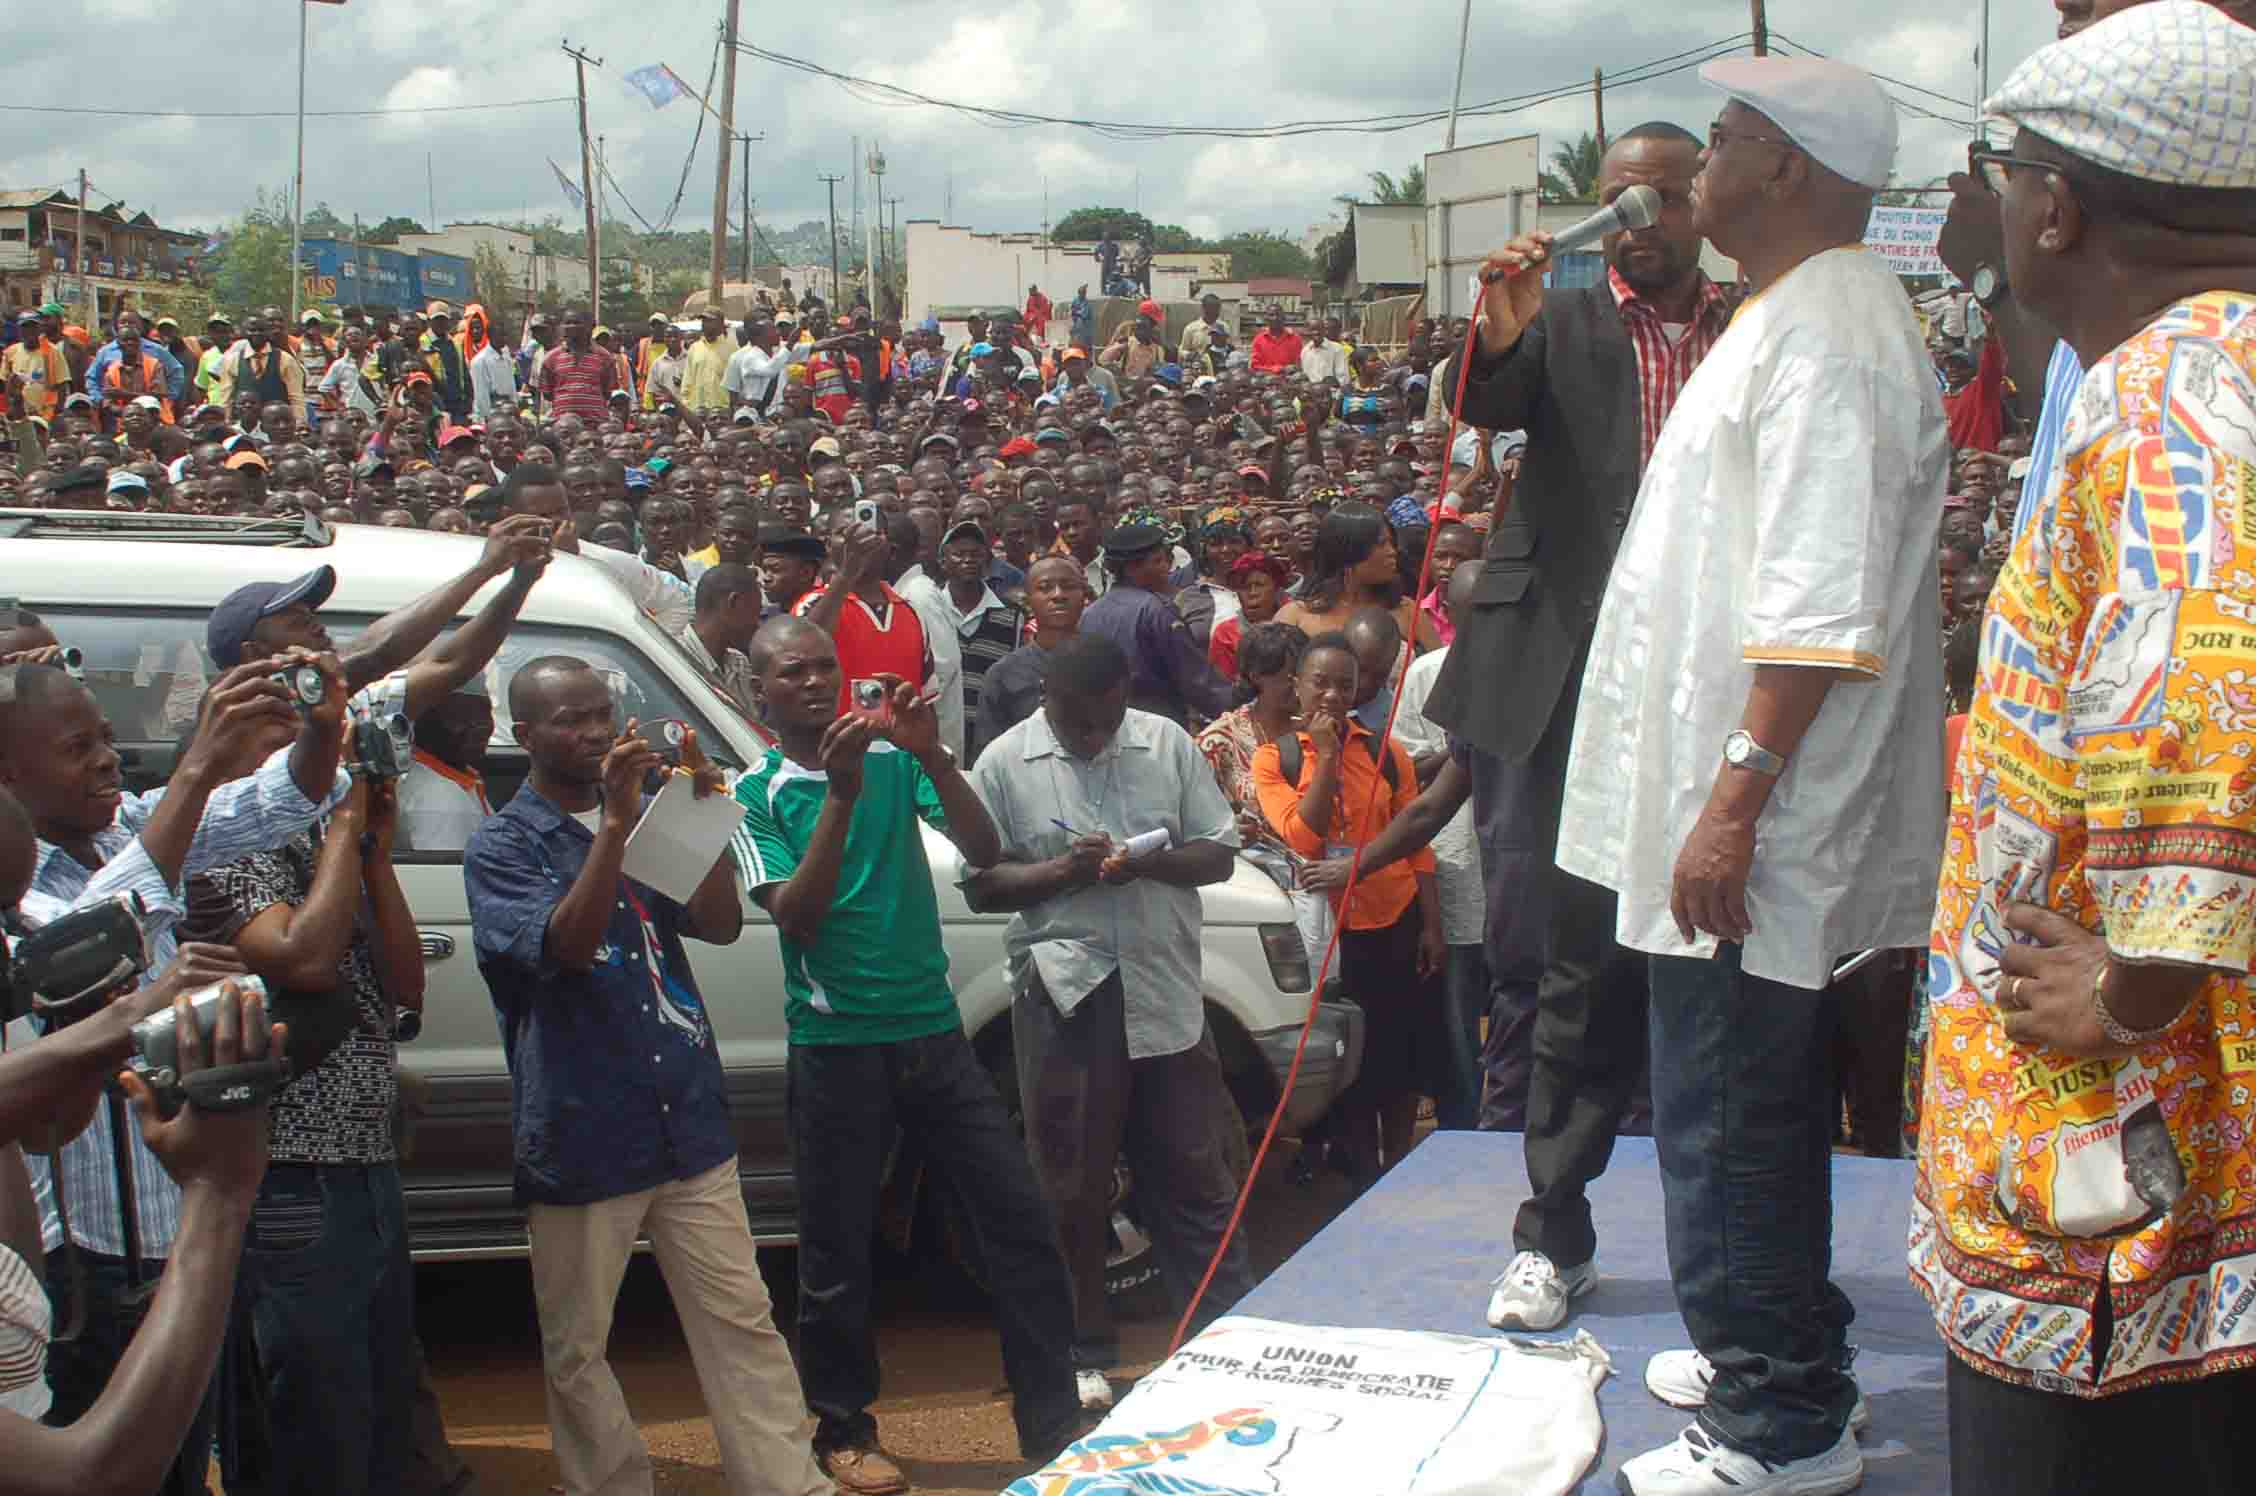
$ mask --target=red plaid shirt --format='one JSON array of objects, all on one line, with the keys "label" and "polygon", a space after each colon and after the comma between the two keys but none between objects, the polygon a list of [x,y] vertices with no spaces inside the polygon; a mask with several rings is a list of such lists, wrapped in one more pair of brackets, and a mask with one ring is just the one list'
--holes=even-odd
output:
[{"label": "red plaid shirt", "polygon": [[1729,320],[1729,303],[1722,289],[1702,274],[1692,322],[1681,340],[1671,343],[1658,310],[1609,267],[1609,284],[1636,355],[1640,382],[1641,442],[1640,474],[1649,461],[1662,428],[1684,384],[1720,336]]}]

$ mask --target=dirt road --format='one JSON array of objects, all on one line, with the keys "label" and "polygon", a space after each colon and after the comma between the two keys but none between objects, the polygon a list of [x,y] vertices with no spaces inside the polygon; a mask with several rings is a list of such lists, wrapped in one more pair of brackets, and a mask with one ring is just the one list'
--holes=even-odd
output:
[{"label": "dirt road", "polygon": [[[897,1267],[878,1287],[880,1350],[885,1395],[877,1407],[884,1442],[926,1496],[993,1496],[1021,1472],[992,1319],[979,1296],[944,1266]],[[527,1266],[518,1262],[428,1265],[418,1273],[419,1325],[455,1447],[476,1474],[479,1496],[542,1496],[556,1485],[541,1384],[538,1330]],[[691,1363],[654,1262],[645,1255],[634,1261],[622,1292],[611,1348],[612,1362],[650,1447],[661,1492],[727,1493]],[[1246,1227],[1258,1270],[1265,1274],[1328,1222],[1348,1201],[1344,1181],[1330,1174],[1303,1188],[1287,1178],[1293,1149],[1281,1143],[1269,1161],[1248,1213]],[[1172,1323],[1153,1319],[1121,1326],[1128,1373],[1145,1370],[1163,1354]],[[790,1334],[795,1258],[781,1248],[760,1254],[781,1322]]]}]

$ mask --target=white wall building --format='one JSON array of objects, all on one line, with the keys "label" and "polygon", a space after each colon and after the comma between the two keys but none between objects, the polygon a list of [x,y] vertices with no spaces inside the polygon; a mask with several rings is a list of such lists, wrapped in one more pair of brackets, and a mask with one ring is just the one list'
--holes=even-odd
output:
[{"label": "white wall building", "polygon": [[[404,253],[428,249],[475,261],[480,247],[490,247],[508,265],[511,288],[521,294],[536,294],[545,301],[551,292],[563,302],[585,302],[590,298],[586,258],[545,253],[536,255],[531,234],[486,223],[454,223],[435,233],[408,233],[399,235],[398,246]],[[635,285],[646,294],[654,290],[654,275],[648,266],[632,266]],[[616,257],[605,254],[606,266],[614,265]]]}]

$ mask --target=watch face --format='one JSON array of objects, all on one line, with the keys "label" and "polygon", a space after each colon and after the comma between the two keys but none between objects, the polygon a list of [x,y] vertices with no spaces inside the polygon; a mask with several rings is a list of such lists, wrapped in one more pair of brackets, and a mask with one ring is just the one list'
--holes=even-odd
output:
[{"label": "watch face", "polygon": [[1977,300],[1986,301],[1994,297],[1999,287],[1999,272],[1992,266],[1986,264],[1977,267],[1972,280],[1971,289]]},{"label": "watch face", "polygon": [[1742,732],[1735,732],[1727,737],[1724,746],[1724,756],[1727,762],[1733,765],[1744,764],[1752,741]]}]

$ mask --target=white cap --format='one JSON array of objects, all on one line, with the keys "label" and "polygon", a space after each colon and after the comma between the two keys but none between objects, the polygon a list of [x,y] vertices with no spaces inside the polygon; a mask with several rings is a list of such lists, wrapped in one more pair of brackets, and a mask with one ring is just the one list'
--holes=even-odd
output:
[{"label": "white cap", "polygon": [[2256,30],[2237,23],[2213,5],[2187,0],[2164,0],[2127,9],[2029,57],[1985,105],[1985,112],[2026,129],[2078,157],[2137,179],[2180,187],[2245,190],[2256,186]]},{"label": "white cap", "polygon": [[1896,107],[1870,75],[1848,64],[1816,58],[1749,57],[1714,60],[1700,68],[1702,78],[1744,105],[1765,115],[1806,154],[1848,181],[1875,191],[1887,184],[1899,142]]}]

